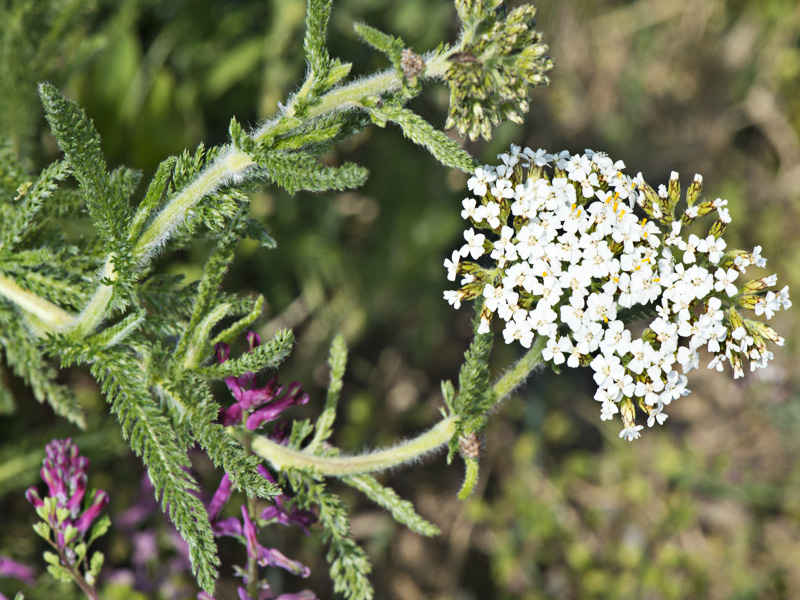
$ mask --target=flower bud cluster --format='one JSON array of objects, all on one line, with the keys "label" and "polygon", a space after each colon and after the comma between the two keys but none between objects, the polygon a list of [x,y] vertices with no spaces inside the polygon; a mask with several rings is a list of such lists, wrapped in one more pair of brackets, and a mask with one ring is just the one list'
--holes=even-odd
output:
[{"label": "flower bud cluster", "polygon": [[85,549],[77,550],[78,546],[83,544],[88,530],[98,517],[101,510],[109,501],[108,493],[98,489],[84,508],[84,499],[87,487],[87,468],[90,460],[78,455],[79,449],[70,439],[51,441],[45,448],[46,454],[40,474],[48,487],[48,495],[43,499],[35,487],[30,487],[25,494],[27,499],[36,509],[38,514],[47,525],[48,540],[51,530],[55,537],[54,544],[64,555],[70,564],[74,564],[85,553]]},{"label": "flower bud cluster", "polygon": [[451,64],[444,75],[450,86],[450,106],[446,128],[456,127],[461,136],[467,134],[473,141],[480,135],[487,139],[491,138],[491,128],[507,120],[522,123],[521,114],[528,111],[528,87],[546,85],[550,82],[546,74],[553,66],[552,60],[545,56],[548,47],[541,42],[541,34],[533,29],[535,25],[535,6],[523,5],[507,13],[505,6],[497,0],[460,0],[456,4],[464,29],[459,51],[452,53],[449,58]]},{"label": "flower bud cluster", "polygon": [[[594,398],[601,403],[601,419],[608,420],[619,413],[624,427],[619,437],[637,439],[643,426],[635,423],[637,407],[646,414],[648,427],[666,420],[665,406],[688,393],[686,373],[698,367],[703,348],[714,357],[708,366],[721,371],[728,362],[736,378],[743,376],[745,359],[753,370],[766,365],[773,355],[765,342],[782,345],[784,340],[764,322],[743,316],[743,309],[768,319],[778,310],[791,307],[787,286],[776,292],[777,276],[771,275],[739,283],[748,266],[765,267],[760,245],[751,252],[728,249],[722,234],[731,219],[724,199],[701,200],[702,176],[696,175],[682,200],[678,174],[673,172],[667,185],[654,189],[641,178],[624,174],[625,164],[589,150],[572,156],[566,151],[556,154],[512,146],[510,153],[499,155],[502,165],[479,167],[467,183],[474,196],[463,201],[462,217],[472,225],[464,232],[465,244],[444,262],[451,282],[461,275],[461,289],[445,292],[444,297],[457,309],[462,301],[477,299],[483,302],[479,332],[487,332],[494,314],[504,322],[503,339],[530,348],[538,335],[547,339],[541,356],[556,367],[590,365],[598,387]],[[715,213],[717,218],[703,236],[688,231],[695,219]],[[652,319],[638,338],[625,324],[646,317]]]}]

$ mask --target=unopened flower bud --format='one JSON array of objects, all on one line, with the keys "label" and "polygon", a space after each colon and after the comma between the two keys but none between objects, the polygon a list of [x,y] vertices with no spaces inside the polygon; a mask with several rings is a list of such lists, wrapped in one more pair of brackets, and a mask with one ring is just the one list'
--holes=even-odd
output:
[{"label": "unopened flower bud", "polygon": [[702,191],[703,179],[701,174],[695,174],[694,178],[687,191],[686,198],[687,203],[688,207],[692,207]]}]

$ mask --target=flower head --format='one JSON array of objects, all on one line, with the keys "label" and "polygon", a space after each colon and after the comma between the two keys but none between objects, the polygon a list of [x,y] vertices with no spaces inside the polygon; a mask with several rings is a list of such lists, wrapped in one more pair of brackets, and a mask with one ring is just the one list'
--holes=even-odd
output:
[{"label": "flower head", "polygon": [[[668,183],[656,191],[640,176],[626,176],[623,163],[591,150],[570,156],[566,151],[555,155],[512,146],[498,167],[483,166],[475,176],[492,187],[471,186],[477,198],[466,200],[468,225],[467,244],[458,252],[462,259],[447,266],[457,274],[469,274],[459,290],[445,292],[445,299],[482,299],[481,332],[487,332],[495,315],[505,322],[504,340],[531,348],[536,337],[545,337],[542,358],[554,365],[592,366],[603,421],[619,414],[624,427],[619,437],[637,439],[643,426],[636,424],[636,408],[648,416],[648,427],[666,421],[665,407],[688,392],[685,374],[698,366],[700,348],[714,355],[708,367],[720,370],[729,362],[735,377],[744,376],[743,361],[749,360],[751,370],[765,366],[772,355],[765,342],[783,343],[783,338],[764,323],[742,316],[743,309],[768,319],[777,311],[791,306],[787,287],[775,292],[777,277],[773,275],[739,283],[748,266],[765,266],[759,245],[751,252],[729,249],[722,235],[731,218],[724,200],[701,201],[702,177],[696,175],[685,194],[685,211],[678,210],[680,195],[679,175],[673,172]],[[687,231],[696,219],[716,213],[717,217],[704,236]],[[643,334],[635,339],[625,324],[641,317],[651,319]],[[484,266],[472,261],[484,255],[484,248],[492,248],[493,265]],[[494,221],[484,220],[490,206]]]}]

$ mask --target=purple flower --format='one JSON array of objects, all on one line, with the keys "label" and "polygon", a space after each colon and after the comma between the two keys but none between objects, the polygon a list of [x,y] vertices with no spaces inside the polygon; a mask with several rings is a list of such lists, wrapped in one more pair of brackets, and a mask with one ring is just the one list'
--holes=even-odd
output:
[{"label": "purple flower", "polygon": [[0,556],[0,577],[11,577],[32,586],[35,582],[34,573],[33,569],[4,556]]},{"label": "purple flower", "polygon": [[[274,421],[290,406],[308,403],[309,395],[302,392],[302,385],[298,382],[294,382],[286,389],[278,383],[278,377],[273,378],[261,387],[254,387],[256,374],[249,372],[237,377],[229,377],[224,380],[237,401],[229,407],[220,411],[220,421],[225,426],[240,424],[245,418],[247,429],[254,430],[268,422]],[[228,360],[230,349],[226,344],[222,343],[216,345],[217,360],[222,364]],[[248,338],[251,353],[261,342],[260,336],[250,331]]]},{"label": "purple flower", "polygon": [[[316,515],[312,511],[299,509],[288,509],[285,504],[291,499],[284,494],[274,497],[275,504],[269,506],[262,511],[261,515],[261,519],[267,521],[274,521],[283,525],[295,524],[302,528],[306,535],[311,535],[307,527],[317,521]],[[273,483],[277,483],[264,465],[259,465],[258,470],[263,477]]]},{"label": "purple flower", "polygon": [[[316,521],[316,516],[311,511],[289,508],[290,498],[282,494],[274,498],[275,504],[264,509],[258,519],[251,518],[246,505],[241,505],[241,516],[221,517],[222,510],[232,495],[232,483],[230,477],[226,472],[208,506],[208,512],[213,532],[218,537],[227,536],[237,538],[245,544],[248,558],[262,567],[279,567],[304,578],[309,576],[311,570],[301,563],[287,557],[276,549],[262,546],[258,540],[259,522],[276,522],[284,525],[297,524],[308,535],[308,526]],[[268,422],[276,421],[285,410],[294,405],[305,404],[309,399],[308,394],[303,393],[301,383],[293,382],[286,389],[275,377],[261,387],[255,387],[256,373],[249,372],[237,377],[228,377],[225,381],[236,401],[230,406],[220,410],[219,419],[224,426],[243,426],[252,432]],[[237,589],[240,600],[317,600],[316,594],[308,590],[295,593],[275,595],[264,578],[259,576],[257,599],[248,595],[246,569],[237,569],[245,584]],[[284,422],[275,426],[271,438],[281,444],[288,436],[288,423]],[[220,363],[227,362],[231,349],[223,343],[216,345],[217,357]],[[252,332],[247,335],[251,353],[261,342],[259,336]],[[261,464],[258,468],[260,474],[271,483],[277,483],[266,468]],[[197,600],[214,600],[208,595],[199,595]]]},{"label": "purple flower", "polygon": [[[79,449],[69,438],[65,440],[52,440],[45,448],[46,454],[40,474],[48,487],[47,498],[55,499],[55,504],[48,514],[42,514],[45,504],[36,487],[30,487],[25,494],[29,502],[36,508],[40,515],[54,530],[59,548],[63,548],[82,539],[109,500],[108,493],[99,489],[82,513],[81,509],[86,491],[88,459],[78,455]],[[71,540],[65,540],[64,533],[69,525],[78,530],[79,535]],[[61,518],[56,514],[65,507],[68,511],[66,518]]]}]

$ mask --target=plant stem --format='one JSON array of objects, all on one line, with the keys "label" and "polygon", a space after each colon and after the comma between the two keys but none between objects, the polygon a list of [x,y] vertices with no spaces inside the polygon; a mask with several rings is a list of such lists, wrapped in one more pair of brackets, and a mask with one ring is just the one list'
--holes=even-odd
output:
[{"label": "plant stem", "polygon": [[[134,257],[142,262],[149,259],[162,247],[191,210],[204,198],[228,182],[240,180],[247,170],[255,163],[247,153],[230,147],[200,173],[193,182],[167,204],[142,234],[133,250]],[[113,294],[113,287],[100,283],[84,309],[77,317],[45,299],[19,287],[13,280],[0,275],[0,295],[13,302],[20,308],[38,318],[45,333],[61,330],[70,330],[84,336],[96,328],[104,318]],[[309,108],[303,119],[308,120],[328,114],[357,107],[364,98],[397,91],[403,84],[396,70],[390,69],[333,89],[321,96],[318,103]],[[449,65],[445,55],[431,55],[420,78],[441,78]],[[286,114],[285,113],[252,134],[256,141],[263,139],[279,126]],[[113,255],[106,258],[102,278],[116,280],[116,273],[113,267]]]},{"label": "plant stem", "polygon": [[495,399],[495,407],[513,392],[518,386],[522,384],[533,371],[542,366],[542,352],[546,345],[548,337],[544,336],[538,336],[535,342],[525,355],[507,371],[494,385]]},{"label": "plant stem", "polygon": [[412,439],[390,448],[356,456],[320,456],[282,446],[263,436],[253,436],[252,448],[255,453],[267,460],[278,470],[293,469],[310,469],[326,475],[339,477],[381,471],[417,460],[447,443],[456,431],[457,417],[449,417],[442,420],[426,432]]},{"label": "plant stem", "polygon": [[73,320],[75,316],[43,298],[18,286],[13,280],[0,274],[0,295],[15,304],[25,312],[37,318],[47,330],[54,331],[66,326]]},{"label": "plant stem", "polygon": [[[247,552],[247,595],[253,598],[258,598],[258,557]],[[256,509],[256,499],[252,496],[247,496],[247,512],[250,517],[250,520],[258,526],[258,517]],[[252,451],[251,445],[252,433],[249,436],[245,435],[244,440],[244,451],[249,455]],[[243,420],[246,422],[249,411],[245,411],[246,413]]]},{"label": "plant stem", "polygon": [[[394,447],[356,456],[320,456],[304,451],[291,449],[276,443],[263,436],[252,436],[252,450],[257,454],[271,463],[277,470],[294,469],[309,469],[326,476],[340,477],[381,471],[418,460],[448,442],[456,432],[457,416],[451,416],[442,420],[426,432],[411,440],[401,443]],[[495,407],[513,392],[535,370],[542,365],[542,352],[548,339],[544,336],[539,336],[530,350],[496,382],[493,388],[495,393]]]},{"label": "plant stem", "polygon": [[[398,91],[402,86],[401,77],[395,69],[388,69],[381,72],[340,87],[336,87],[319,98],[319,102],[308,108],[306,115],[306,119],[312,119],[323,115],[360,107],[363,99],[372,96],[379,96],[389,92]],[[442,78],[450,64],[442,54],[431,58],[426,63],[425,70],[421,73],[420,78],[425,79]],[[268,136],[278,125],[280,117],[266,124],[254,133],[253,137],[257,142]],[[293,107],[291,103],[287,109],[288,116],[293,115]]]}]

